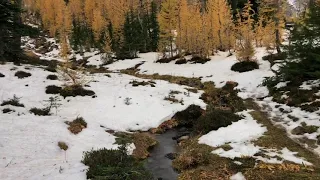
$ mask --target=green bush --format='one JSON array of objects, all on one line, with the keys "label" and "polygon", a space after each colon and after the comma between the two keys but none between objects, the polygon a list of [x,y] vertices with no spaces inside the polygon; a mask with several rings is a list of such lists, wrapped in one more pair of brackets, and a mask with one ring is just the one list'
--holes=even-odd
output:
[{"label": "green bush", "polygon": [[259,69],[259,64],[255,61],[243,61],[241,62],[235,63],[231,68],[232,71],[238,72],[243,73],[241,72],[246,72],[251,71],[255,69]]},{"label": "green bush", "polygon": [[176,113],[173,118],[174,119],[177,121],[179,126],[192,127],[198,119],[202,114],[203,111],[200,106],[194,105],[190,105],[187,109]]},{"label": "green bush", "polygon": [[89,170],[87,172],[87,178],[93,180],[151,180],[153,179],[150,173],[144,168],[143,164],[130,155],[127,155],[127,151],[125,146],[121,146],[118,150],[111,150],[103,148],[103,149],[89,151],[84,153],[84,156],[82,161],[85,165],[89,166]]},{"label": "green bush", "polygon": [[194,130],[198,133],[202,133],[204,134],[208,133],[213,130],[217,130],[221,127],[226,127],[232,124],[232,122],[236,122],[240,120],[241,118],[240,116],[235,114],[231,111],[227,110],[215,109],[209,109],[204,115],[199,118],[195,125]]}]

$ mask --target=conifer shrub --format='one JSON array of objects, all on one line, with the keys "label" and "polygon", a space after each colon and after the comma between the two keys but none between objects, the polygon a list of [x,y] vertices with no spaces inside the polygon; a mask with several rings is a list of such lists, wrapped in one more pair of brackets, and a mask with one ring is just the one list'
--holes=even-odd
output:
[{"label": "conifer shrub", "polygon": [[234,64],[231,68],[232,71],[238,72],[242,73],[243,72],[253,71],[251,70],[259,69],[259,64],[255,61],[240,61],[242,62],[238,62]]},{"label": "conifer shrub", "polygon": [[58,78],[56,75],[52,74],[50,75],[49,76],[48,74],[47,79],[52,80],[57,80]]},{"label": "conifer shrub", "polygon": [[0,78],[6,77],[5,76],[5,75],[1,73],[0,74]]},{"label": "conifer shrub", "polygon": [[155,62],[157,63],[168,63],[175,60],[182,57],[181,56],[179,53],[178,55],[177,55],[170,57],[165,57],[160,59]]},{"label": "conifer shrub", "polygon": [[125,180],[123,179],[130,180],[149,180],[153,179],[151,174],[144,168],[143,164],[133,157],[127,154],[127,150],[124,144],[115,150],[109,149],[105,149],[105,148],[97,150],[92,150],[88,152],[85,152],[83,158],[82,163],[90,167],[86,174],[88,179],[96,180],[100,179],[111,180]]},{"label": "conifer shrub", "polygon": [[226,127],[232,124],[232,122],[236,122],[240,120],[242,118],[238,115],[234,114],[235,113],[229,110],[215,109],[210,108],[212,109],[207,110],[207,112],[197,120],[195,125],[194,129],[197,133],[201,133],[205,134],[208,133],[213,130],[217,130],[222,127]]},{"label": "conifer shrub", "polygon": [[51,109],[48,107],[42,108],[38,108],[34,107],[30,109],[30,113],[33,113],[34,115],[41,116],[47,116],[51,115],[50,112]]},{"label": "conifer shrub", "polygon": [[192,104],[194,105],[191,105],[186,109],[182,111],[176,113],[173,118],[174,119],[177,121],[179,126],[189,127],[193,127],[193,126],[196,122],[198,119],[202,114],[204,110],[199,106]]},{"label": "conifer shrub", "polygon": [[76,119],[70,122],[64,122],[68,125],[69,125],[68,129],[71,133],[76,134],[80,133],[83,129],[87,128],[87,124],[85,120],[81,117],[77,117]]},{"label": "conifer shrub", "polygon": [[175,63],[176,64],[186,64],[187,62],[188,61],[184,58],[182,58],[178,59]]},{"label": "conifer shrub", "polygon": [[1,106],[11,105],[13,106],[20,107],[24,107],[24,105],[20,103],[20,98],[18,98],[15,94],[13,98],[8,100],[4,100],[1,104]]},{"label": "conifer shrub", "polygon": [[31,76],[31,73],[26,72],[22,71],[17,71],[15,74],[15,76],[19,78],[20,79],[26,78]]}]

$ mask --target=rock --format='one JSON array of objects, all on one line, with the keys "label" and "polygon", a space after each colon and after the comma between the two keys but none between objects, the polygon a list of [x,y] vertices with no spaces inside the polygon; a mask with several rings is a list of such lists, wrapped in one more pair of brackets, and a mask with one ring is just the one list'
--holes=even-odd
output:
[{"label": "rock", "polygon": [[177,157],[177,153],[169,153],[165,155],[165,157],[171,160],[173,160]]},{"label": "rock", "polygon": [[318,136],[317,137],[317,144],[320,145],[320,135]]},{"label": "rock", "polygon": [[0,78],[6,77],[5,76],[5,74],[4,76],[1,72],[0,74]]},{"label": "rock", "polygon": [[189,136],[190,134],[190,132],[180,132],[182,133],[178,133],[175,137],[172,137],[173,140],[177,140],[184,136]]},{"label": "rock", "polygon": [[180,143],[182,141],[187,140],[191,137],[187,136],[181,136],[178,140],[177,138],[177,142]]},{"label": "rock", "polygon": [[306,133],[305,130],[306,129],[301,126],[299,126],[295,128],[291,131],[292,134],[297,135],[302,135]]}]

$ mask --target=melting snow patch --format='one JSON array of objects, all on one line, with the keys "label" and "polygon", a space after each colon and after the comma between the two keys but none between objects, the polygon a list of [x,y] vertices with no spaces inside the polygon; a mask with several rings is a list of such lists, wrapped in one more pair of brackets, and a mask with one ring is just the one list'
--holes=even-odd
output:
[{"label": "melting snow patch", "polygon": [[275,87],[278,89],[284,87],[286,87],[289,82],[290,81],[285,81],[287,82],[279,82]]},{"label": "melting snow patch", "polygon": [[254,145],[250,142],[257,139],[263,135],[267,131],[266,127],[262,127],[262,125],[257,123],[257,121],[252,118],[248,111],[244,111],[238,114],[245,115],[245,119],[241,120],[230,125],[226,127],[219,128],[218,130],[209,132],[209,133],[199,138],[199,143],[208,145],[213,147],[217,147],[228,143],[234,149],[228,150],[230,151],[225,151],[221,148],[212,152],[220,155],[224,157],[229,157],[231,158],[245,156],[252,156],[258,152],[259,152],[259,147]]},{"label": "melting snow patch", "polygon": [[307,81],[303,82],[303,83],[299,88],[303,90],[312,90],[313,87],[317,87],[320,86],[320,80],[309,80],[311,81]]}]

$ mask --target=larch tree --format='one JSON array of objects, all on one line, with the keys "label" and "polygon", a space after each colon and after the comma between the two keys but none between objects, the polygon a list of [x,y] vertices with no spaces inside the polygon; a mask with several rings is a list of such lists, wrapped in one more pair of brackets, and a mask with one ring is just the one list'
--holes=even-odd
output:
[{"label": "larch tree", "polygon": [[188,4],[187,0],[180,0],[179,5],[179,11],[178,26],[178,30],[177,41],[176,43],[178,48],[180,52],[185,51],[189,52],[190,51],[190,47],[187,45],[189,45],[188,40],[189,33],[188,33],[190,30],[190,21],[189,23],[190,16],[190,12],[188,8]]},{"label": "larch tree", "polygon": [[177,27],[178,11],[177,0],[164,0],[161,4],[161,9],[159,15],[158,14],[158,19],[160,27],[160,44],[161,50],[165,52],[167,48],[168,46],[170,50],[170,56],[173,57],[173,49],[175,38],[176,36],[175,31]]},{"label": "larch tree", "polygon": [[217,49],[222,50],[230,49],[230,38],[232,35],[231,31],[233,22],[232,21],[232,16],[231,9],[226,0],[208,0],[206,5],[208,14],[210,15],[210,19],[211,30],[213,34],[212,36],[213,38],[216,42]]},{"label": "larch tree", "polygon": [[236,31],[237,35],[236,52],[237,59],[240,61],[251,61],[255,60],[253,58],[255,53],[254,48],[252,42],[254,39],[253,27],[254,23],[254,16],[255,12],[252,8],[252,5],[249,0],[245,5],[244,9],[243,7],[241,14],[239,11],[237,14],[237,18]]}]

